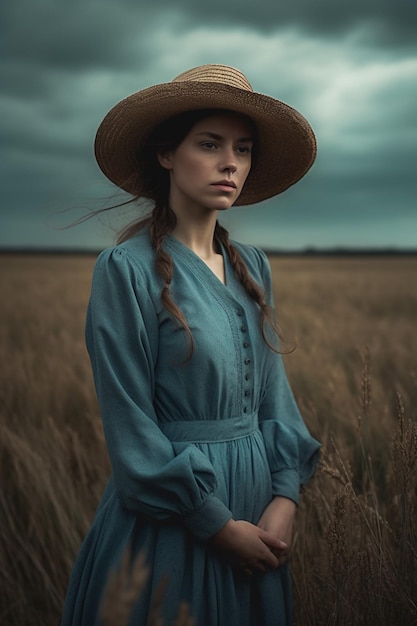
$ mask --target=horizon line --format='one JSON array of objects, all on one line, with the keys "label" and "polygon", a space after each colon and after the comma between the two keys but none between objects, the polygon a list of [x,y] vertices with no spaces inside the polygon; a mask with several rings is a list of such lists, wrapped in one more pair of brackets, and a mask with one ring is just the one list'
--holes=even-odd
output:
[{"label": "horizon line", "polygon": [[[358,256],[363,255],[367,256],[398,255],[417,255],[417,247],[413,248],[392,246],[343,246],[339,245],[322,247],[309,245],[295,249],[274,248],[259,246],[266,254],[271,256],[298,255],[335,255]],[[69,247],[39,246],[0,246],[0,254],[43,255],[79,255],[96,256],[109,246],[95,248],[77,247],[73,246]]]}]

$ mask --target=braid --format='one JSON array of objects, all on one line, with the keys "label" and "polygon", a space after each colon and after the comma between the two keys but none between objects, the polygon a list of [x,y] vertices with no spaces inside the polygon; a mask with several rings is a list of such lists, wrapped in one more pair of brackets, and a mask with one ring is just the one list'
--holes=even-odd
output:
[{"label": "braid", "polygon": [[264,292],[261,288],[251,277],[244,262],[236,248],[231,244],[228,231],[217,222],[216,224],[215,235],[225,248],[228,254],[230,261],[239,280],[247,293],[260,307],[261,321],[260,319],[262,336],[265,342],[273,351],[278,351],[267,338],[265,330],[265,322],[267,322],[279,338],[282,339],[281,334],[276,323],[272,307],[266,302]]},{"label": "braid", "polygon": [[[194,343],[191,330],[183,313],[171,297],[170,286],[173,276],[173,262],[171,257],[163,248],[163,241],[167,234],[173,230],[176,224],[176,217],[174,213],[165,203],[156,204],[150,216],[131,225],[123,231],[119,238],[119,242],[126,240],[146,226],[149,227],[151,242],[156,254],[156,268],[164,283],[161,293],[161,302],[165,309],[176,319],[186,332],[189,342],[189,349],[186,362],[192,357],[194,350]],[[271,341],[267,338],[265,326],[266,321],[280,340],[282,337],[274,317],[274,310],[266,303],[264,291],[251,277],[244,262],[236,248],[231,244],[228,231],[217,222],[215,229],[215,237],[225,248],[235,273],[246,292],[259,305],[261,317],[260,321],[262,336],[266,344],[274,351],[278,351]]]},{"label": "braid", "polygon": [[166,205],[161,205],[154,208],[149,221],[149,226],[151,242],[156,254],[156,268],[165,283],[161,292],[161,302],[165,309],[177,320],[187,333],[190,345],[186,361],[191,358],[194,350],[194,344],[191,330],[184,315],[180,309],[171,298],[170,290],[173,274],[173,262],[171,256],[164,251],[163,246],[163,242],[166,235],[173,230],[176,224],[176,217],[172,210]]},{"label": "braid", "polygon": [[[193,355],[194,347],[192,332],[183,313],[171,297],[170,288],[174,272],[172,257],[163,250],[164,238],[176,227],[176,216],[168,206],[169,190],[169,176],[167,170],[160,165],[158,154],[177,149],[192,127],[201,120],[220,111],[213,109],[186,112],[170,118],[155,128],[148,137],[139,155],[140,166],[128,187],[134,190],[133,198],[125,203],[115,204],[114,208],[144,198],[152,200],[155,204],[152,213],[129,225],[119,234],[118,243],[125,241],[133,236],[145,227],[149,227],[151,242],[156,254],[156,268],[163,281],[163,287],[161,293],[161,302],[164,307],[186,331],[190,346],[188,359]],[[276,341],[268,341],[265,321],[278,337],[282,338],[275,322],[273,310],[266,301],[264,291],[251,277],[244,262],[236,248],[230,243],[228,231],[216,223],[215,236],[225,247],[237,277],[247,293],[259,305],[261,330],[264,341],[273,351],[278,351],[273,345]],[[255,142],[252,155],[253,166],[258,142],[256,127],[248,117],[247,122],[252,126]]]}]

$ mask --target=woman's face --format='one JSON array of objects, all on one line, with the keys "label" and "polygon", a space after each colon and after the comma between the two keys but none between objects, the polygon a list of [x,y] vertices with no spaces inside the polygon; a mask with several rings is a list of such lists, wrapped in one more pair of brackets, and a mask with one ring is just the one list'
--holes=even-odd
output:
[{"label": "woman's face", "polygon": [[240,194],[251,167],[251,152],[254,141],[253,130],[249,121],[243,116],[232,112],[215,114],[197,122],[176,149],[157,156],[161,165],[170,172],[170,189],[169,198],[170,208],[175,212],[180,211],[225,210],[232,206]]}]

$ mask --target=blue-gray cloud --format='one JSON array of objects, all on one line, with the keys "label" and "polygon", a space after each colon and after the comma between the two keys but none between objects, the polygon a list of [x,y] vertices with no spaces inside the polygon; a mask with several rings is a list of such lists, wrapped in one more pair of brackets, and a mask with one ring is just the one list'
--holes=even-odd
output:
[{"label": "blue-gray cloud", "polygon": [[[255,89],[287,101],[306,115],[317,132],[319,147],[318,163],[301,186],[279,199],[280,212],[262,206],[259,215],[290,224],[296,214],[298,233],[303,214],[315,237],[323,237],[333,218],[335,204],[343,208],[341,215],[370,224],[380,214],[388,221],[392,205],[408,226],[413,218],[416,190],[414,167],[416,161],[417,125],[415,116],[417,73],[417,4],[411,0],[388,2],[377,0],[353,0],[348,3],[337,3],[332,0],[295,0],[291,2],[237,0],[197,3],[192,0],[141,2],[134,0],[74,0],[67,4],[52,0],[8,0],[2,8],[0,79],[1,204],[2,224],[0,245],[16,239],[25,215],[44,214],[60,208],[112,194],[113,190],[98,171],[92,156],[93,135],[104,114],[119,99],[152,83],[167,81],[189,67],[208,62],[230,63],[244,70]],[[252,233],[263,229],[248,212]],[[231,214],[231,221],[239,230],[238,213]],[[312,205],[317,221],[311,221]],[[394,227],[396,242],[402,239]]]}]

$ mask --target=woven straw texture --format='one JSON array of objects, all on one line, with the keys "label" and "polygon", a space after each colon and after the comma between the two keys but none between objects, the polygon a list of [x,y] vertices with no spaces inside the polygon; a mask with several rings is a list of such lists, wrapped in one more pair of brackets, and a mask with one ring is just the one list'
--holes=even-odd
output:
[{"label": "woven straw texture", "polygon": [[279,194],[302,178],[313,164],[316,154],[316,139],[309,123],[299,112],[281,101],[254,91],[244,75],[237,69],[221,65],[206,65],[183,72],[171,82],[155,85],[131,95],[114,106],[105,117],[97,132],[95,144],[95,155],[100,168],[107,177],[120,188],[132,193],[127,182],[133,172],[138,171],[138,155],[149,133],[160,123],[172,116],[189,110],[211,108],[231,110],[248,115],[256,125],[259,137],[259,152],[256,164],[251,170],[241,194],[235,204],[240,205],[252,204]]}]

